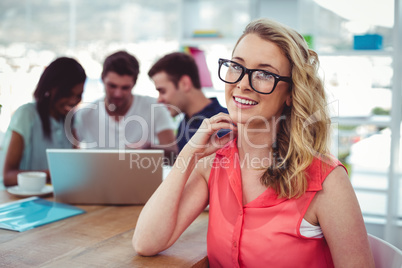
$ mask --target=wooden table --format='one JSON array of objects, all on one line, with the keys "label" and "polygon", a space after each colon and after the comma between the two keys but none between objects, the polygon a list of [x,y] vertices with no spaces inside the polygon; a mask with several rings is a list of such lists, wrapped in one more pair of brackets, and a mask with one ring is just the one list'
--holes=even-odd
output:
[{"label": "wooden table", "polygon": [[[208,218],[208,213],[204,212],[197,218],[172,247],[153,257],[143,257],[136,254],[131,245],[131,240],[142,206],[86,206],[76,205],[86,211],[86,213],[32,229],[21,233],[7,230],[0,229],[0,267],[135,267],[208,267],[206,244],[206,237]],[[18,199],[4,190],[0,190],[0,204]],[[47,198],[49,200],[53,200],[52,196]]]}]

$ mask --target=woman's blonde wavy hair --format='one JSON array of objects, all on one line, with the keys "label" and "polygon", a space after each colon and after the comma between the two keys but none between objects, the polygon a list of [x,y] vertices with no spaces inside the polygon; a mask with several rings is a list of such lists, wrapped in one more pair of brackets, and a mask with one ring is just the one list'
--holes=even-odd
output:
[{"label": "woman's blonde wavy hair", "polygon": [[299,197],[307,191],[308,179],[305,172],[315,157],[330,160],[329,150],[330,120],[323,83],[318,74],[319,60],[316,52],[310,49],[302,36],[294,30],[277,22],[267,19],[260,19],[250,22],[235,45],[234,51],[239,43],[247,34],[255,34],[265,40],[275,43],[283,52],[290,62],[292,82],[290,88],[293,105],[284,107],[283,115],[285,119],[279,121],[277,139],[272,150],[274,158],[271,165],[261,177],[261,182],[265,185],[274,189],[280,198],[284,197],[288,198]]}]

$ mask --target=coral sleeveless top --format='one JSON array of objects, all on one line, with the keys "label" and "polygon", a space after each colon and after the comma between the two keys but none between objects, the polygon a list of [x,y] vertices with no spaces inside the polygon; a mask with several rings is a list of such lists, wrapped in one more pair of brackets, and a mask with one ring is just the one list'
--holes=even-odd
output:
[{"label": "coral sleeveless top", "polygon": [[254,200],[243,206],[242,195],[241,173],[236,139],[218,151],[211,172],[208,184],[210,197],[209,202],[209,222],[207,240],[208,259],[211,267],[320,267],[334,267],[330,251],[325,238],[311,238],[303,237],[300,233],[300,224],[309,205],[316,193],[322,189],[322,184],[327,175],[337,166],[342,165],[337,159],[329,164],[319,160],[315,159],[307,171],[309,184],[306,193],[298,199],[278,198],[276,193],[270,187]]}]

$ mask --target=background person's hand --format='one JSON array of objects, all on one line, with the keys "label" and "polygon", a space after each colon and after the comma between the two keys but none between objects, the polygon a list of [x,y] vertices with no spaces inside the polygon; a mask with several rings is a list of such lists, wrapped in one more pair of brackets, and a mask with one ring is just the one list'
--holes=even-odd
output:
[{"label": "background person's hand", "polygon": [[151,149],[151,143],[147,141],[144,142],[142,141],[134,143],[126,144],[126,148],[129,149]]}]

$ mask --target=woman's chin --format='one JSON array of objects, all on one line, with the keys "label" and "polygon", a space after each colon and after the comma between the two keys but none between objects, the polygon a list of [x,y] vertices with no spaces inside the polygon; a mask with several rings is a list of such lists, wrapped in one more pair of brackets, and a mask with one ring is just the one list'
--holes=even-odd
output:
[{"label": "woman's chin", "polygon": [[67,116],[68,113],[72,111],[74,107],[68,106],[61,108],[58,112],[60,116],[64,117]]},{"label": "woman's chin", "polygon": [[248,121],[247,117],[241,114],[239,114],[235,112],[231,113],[229,109],[229,115],[232,120],[234,124],[238,125],[239,124],[244,124]]}]

